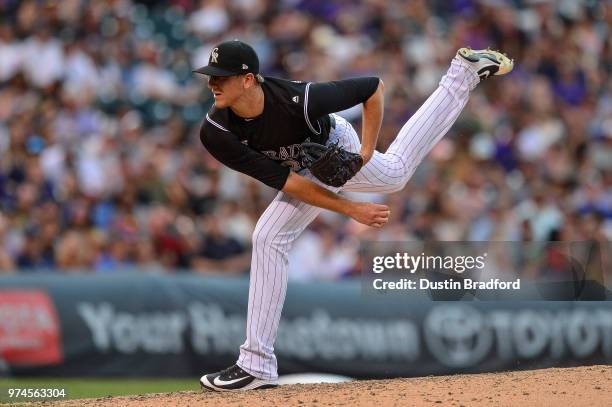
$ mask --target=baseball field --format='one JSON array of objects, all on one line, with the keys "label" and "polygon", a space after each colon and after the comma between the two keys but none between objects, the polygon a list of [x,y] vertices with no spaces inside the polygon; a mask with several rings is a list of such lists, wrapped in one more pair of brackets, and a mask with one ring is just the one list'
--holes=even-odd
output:
[{"label": "baseball field", "polygon": [[43,403],[47,406],[183,406],[189,405],[226,407],[253,406],[407,406],[542,406],[612,406],[612,366],[600,366],[558,368],[485,374],[438,376],[404,379],[357,381],[335,384],[286,385],[275,389],[241,393],[224,393],[202,392],[193,385],[193,381],[134,380],[100,381],[67,380],[46,382],[47,386],[65,386],[74,391],[70,396],[77,399]]}]

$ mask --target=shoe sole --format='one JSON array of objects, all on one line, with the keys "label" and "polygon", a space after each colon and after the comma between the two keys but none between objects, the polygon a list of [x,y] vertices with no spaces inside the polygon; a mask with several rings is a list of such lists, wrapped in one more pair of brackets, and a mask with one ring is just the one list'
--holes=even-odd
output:
[{"label": "shoe sole", "polygon": [[200,384],[202,389],[207,391],[222,392],[236,392],[252,390],[260,390],[278,387],[278,384],[267,382],[260,379],[257,379],[245,386],[241,388],[237,389],[225,389],[217,387],[210,383],[204,375],[204,379],[200,379]]},{"label": "shoe sole", "polygon": [[[506,74],[513,70],[513,61],[499,51],[492,50],[488,49],[482,50],[473,50],[469,48],[461,48],[458,52],[459,55],[465,59],[470,62],[476,62],[482,57],[486,58],[498,64],[498,70],[493,74],[497,76]],[[478,56],[475,54],[488,54],[483,56]]]}]

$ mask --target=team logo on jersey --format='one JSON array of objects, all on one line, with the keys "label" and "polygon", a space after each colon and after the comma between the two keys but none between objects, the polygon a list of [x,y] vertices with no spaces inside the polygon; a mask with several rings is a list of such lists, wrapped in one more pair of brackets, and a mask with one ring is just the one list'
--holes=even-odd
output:
[{"label": "team logo on jersey", "polygon": [[[290,167],[292,170],[297,171],[301,169],[302,167],[300,155],[301,148],[301,143],[297,143],[287,146],[282,146],[277,150],[261,150],[261,154],[262,153],[271,159],[277,161],[281,161],[281,165],[286,167]],[[312,140],[308,136],[303,142],[309,142]]]},{"label": "team logo on jersey", "polygon": [[293,102],[298,103],[299,101],[299,96],[295,96],[292,98]]},{"label": "team logo on jersey", "polygon": [[215,47],[212,51],[210,55],[210,59],[209,63],[218,63],[218,55],[219,57],[218,51],[218,47]]},{"label": "team logo on jersey", "polygon": [[300,168],[300,162],[299,164],[300,156],[300,148],[301,144],[293,144],[288,146],[281,146],[277,151],[273,150],[266,150],[260,151],[265,155],[272,159],[277,161],[281,161],[281,165],[290,167],[295,170]]}]

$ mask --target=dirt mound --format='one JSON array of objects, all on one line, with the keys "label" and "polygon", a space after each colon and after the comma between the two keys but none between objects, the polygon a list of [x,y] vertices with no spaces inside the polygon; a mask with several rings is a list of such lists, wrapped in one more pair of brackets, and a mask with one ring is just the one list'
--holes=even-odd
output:
[{"label": "dirt mound", "polygon": [[60,403],[45,403],[45,405],[82,406],[211,406],[219,407],[258,406],[345,406],[349,407],[364,406],[384,407],[389,406],[515,406],[535,405],[540,406],[612,406],[612,366],[592,366],[573,368],[560,368],[513,372],[368,381],[358,381],[336,384],[285,385],[275,389],[241,393],[187,392],[80,400]]}]

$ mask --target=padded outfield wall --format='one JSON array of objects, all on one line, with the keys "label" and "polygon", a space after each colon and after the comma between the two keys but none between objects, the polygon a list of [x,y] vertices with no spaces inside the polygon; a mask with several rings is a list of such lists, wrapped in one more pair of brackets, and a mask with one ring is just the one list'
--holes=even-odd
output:
[{"label": "padded outfield wall", "polygon": [[[332,283],[290,283],[275,348],[279,360],[280,374],[311,372],[339,374],[357,378],[373,378],[433,375],[461,372],[484,372],[519,369],[611,363],[612,359],[612,303],[604,301],[437,301],[425,293],[414,293],[403,298],[397,296],[373,297],[362,294],[361,282],[357,280]],[[245,332],[248,279],[181,274],[170,276],[143,273],[103,275],[57,275],[34,273],[0,278],[0,356],[0,372],[16,376],[193,376],[225,367],[235,362]],[[603,297],[612,298],[606,290]]]}]

